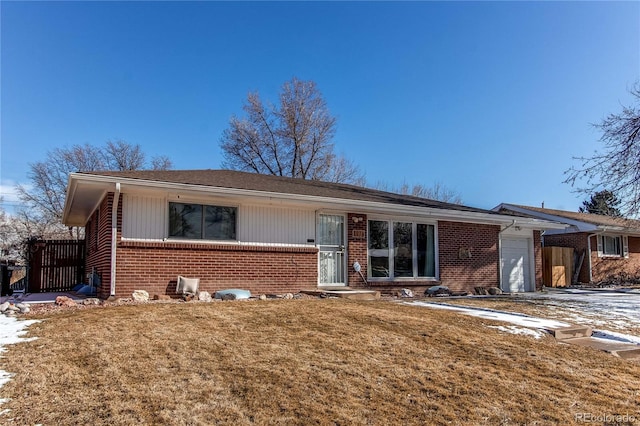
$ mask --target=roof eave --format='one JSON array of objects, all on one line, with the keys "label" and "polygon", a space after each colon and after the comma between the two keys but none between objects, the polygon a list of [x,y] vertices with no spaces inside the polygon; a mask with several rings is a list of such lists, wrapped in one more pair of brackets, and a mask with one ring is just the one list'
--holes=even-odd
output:
[{"label": "roof eave", "polygon": [[[206,195],[224,195],[232,197],[245,197],[270,201],[275,200],[308,204],[328,205],[332,208],[352,209],[366,213],[391,213],[410,216],[428,217],[443,220],[456,220],[464,222],[501,225],[510,225],[514,220],[513,216],[489,213],[473,212],[441,208],[402,205],[398,204],[328,197],[221,187],[178,183],[79,173],[71,173],[69,179],[69,187],[65,209],[64,219],[69,220],[70,213],[77,191],[78,182],[82,182],[93,186],[96,191],[95,198],[101,198],[109,188],[115,188],[115,183],[120,182],[122,192],[129,190],[154,189],[168,191],[181,191]],[[518,217],[516,220],[519,226],[535,229],[565,229],[565,225],[544,220]]]}]

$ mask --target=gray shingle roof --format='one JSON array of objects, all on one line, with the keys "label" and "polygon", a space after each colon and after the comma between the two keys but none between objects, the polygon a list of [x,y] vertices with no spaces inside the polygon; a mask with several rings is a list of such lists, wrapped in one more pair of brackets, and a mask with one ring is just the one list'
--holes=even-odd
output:
[{"label": "gray shingle roof", "polygon": [[217,187],[312,196],[384,203],[412,206],[491,214],[499,214],[496,212],[450,203],[370,189],[353,185],[332,183],[314,180],[308,180],[236,171],[206,169],[208,170],[175,170],[157,171],[153,170],[137,171],[118,171],[82,172],[82,174],[105,176],[194,185],[198,186]]}]

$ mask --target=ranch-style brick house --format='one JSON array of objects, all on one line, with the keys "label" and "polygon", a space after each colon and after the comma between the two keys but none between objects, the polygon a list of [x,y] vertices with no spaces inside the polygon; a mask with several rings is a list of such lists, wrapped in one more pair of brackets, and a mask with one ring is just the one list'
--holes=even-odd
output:
[{"label": "ranch-style brick house", "polygon": [[70,174],[63,220],[64,225],[85,227],[87,271],[96,271],[101,277],[99,297],[130,296],[132,291],[142,289],[152,294],[174,295],[177,275],[200,279],[200,289],[211,292],[229,288],[243,288],[255,294],[294,292],[307,288],[349,287],[388,290],[410,287],[419,290],[435,285],[446,285],[453,291],[473,291],[475,287],[500,287],[507,291],[532,291],[542,286],[540,234],[542,230],[564,228],[559,224],[534,218],[501,214],[497,212],[348,185],[223,170],[87,172]]},{"label": "ranch-style brick house", "polygon": [[543,237],[544,246],[571,247],[579,254],[586,253],[578,277],[578,282],[583,283],[600,282],[618,278],[640,278],[640,220],[613,217],[609,216],[511,204],[502,204],[493,209],[498,212],[515,214],[563,223],[568,227],[564,229],[550,229],[544,232]]}]

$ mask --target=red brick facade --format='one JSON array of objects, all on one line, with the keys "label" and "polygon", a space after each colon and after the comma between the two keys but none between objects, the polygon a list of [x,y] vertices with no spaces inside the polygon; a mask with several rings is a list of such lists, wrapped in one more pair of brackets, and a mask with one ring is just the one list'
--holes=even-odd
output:
[{"label": "red brick facade", "polygon": [[[143,289],[152,294],[165,294],[174,295],[177,275],[200,278],[200,289],[209,292],[227,288],[245,288],[255,294],[296,292],[303,288],[317,287],[318,277],[318,251],[316,247],[290,247],[258,245],[214,244],[188,242],[136,241],[121,240],[122,218],[122,201],[118,209],[116,276],[116,297],[128,297],[133,290]],[[382,290],[396,289],[412,285],[417,293],[427,287],[438,284],[446,285],[453,291],[473,292],[474,287],[499,286],[499,270],[500,264],[498,248],[500,226],[441,221],[437,223],[439,281],[427,280],[370,281],[365,283],[362,277],[367,277],[367,214],[348,213],[347,218],[347,284],[352,287],[370,287]],[[114,194],[110,192],[92,216],[87,226],[87,272],[95,268],[103,280],[98,295],[106,299],[110,293],[111,215]],[[534,232],[536,288],[542,285],[542,273],[539,232]],[[361,265],[362,276],[353,269],[354,261]]]},{"label": "red brick facade", "polygon": [[535,262],[535,286],[536,290],[541,290],[543,286],[543,276],[542,255],[542,251],[541,232],[534,229],[533,234],[534,260]]},{"label": "red brick facade", "polygon": [[591,251],[592,267],[592,278],[594,282],[599,282],[617,278],[640,278],[640,237],[628,237],[628,248],[629,254],[628,258],[606,256],[602,257],[598,257],[596,237],[592,237],[591,240],[592,253]]},{"label": "red brick facade", "polygon": [[[498,244],[500,227],[499,226],[440,221],[438,225],[438,242],[440,277],[441,283],[453,291],[462,291],[473,292],[474,287],[480,286],[487,287],[499,287],[499,259]],[[468,252],[470,256],[460,255]]]},{"label": "red brick facade", "polygon": [[[629,254],[628,258],[611,256],[606,256],[600,257],[598,253],[596,236],[591,236],[590,246],[591,246],[590,256],[591,264],[591,281],[595,282],[599,282],[619,277],[625,277],[640,278],[640,237],[628,237],[628,244]],[[548,247],[554,246],[559,247],[572,247],[580,254],[588,251],[588,233],[585,232],[581,233],[574,233],[551,235],[544,236],[544,244]],[[589,258],[585,257],[578,279],[580,283],[590,283],[589,270]]]},{"label": "red brick facade", "polygon": [[145,289],[151,294],[175,294],[176,280],[178,275],[200,278],[200,290],[211,292],[229,288],[240,288],[247,289],[256,294],[297,292],[302,288],[316,287],[317,283],[317,248],[246,246],[172,242],[145,242],[121,241],[117,251],[117,295],[127,295],[138,289]]},{"label": "red brick facade", "polygon": [[[86,269],[87,273],[91,273],[94,269],[101,278],[101,284],[98,290],[98,296],[102,298],[108,298],[110,290],[111,268],[112,226],[111,222],[114,193],[109,193],[104,199],[99,207],[93,214],[87,225],[85,234],[87,250],[86,263]],[[120,199],[118,210],[118,239],[121,229],[121,213],[122,199]]]}]

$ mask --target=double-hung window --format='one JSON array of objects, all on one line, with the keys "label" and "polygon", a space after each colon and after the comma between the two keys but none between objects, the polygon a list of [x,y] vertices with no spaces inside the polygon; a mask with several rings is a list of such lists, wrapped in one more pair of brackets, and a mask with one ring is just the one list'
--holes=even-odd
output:
[{"label": "double-hung window", "polygon": [[435,248],[435,226],[431,224],[385,220],[370,220],[368,224],[368,269],[370,278],[436,278]]},{"label": "double-hung window", "polygon": [[622,257],[628,257],[628,241],[626,236],[610,235],[598,235],[598,252],[599,256]]},{"label": "double-hung window", "polygon": [[176,238],[195,239],[218,240],[236,240],[236,228],[237,208],[235,207],[204,205],[198,204],[177,203],[171,202],[169,205],[169,237]]}]

